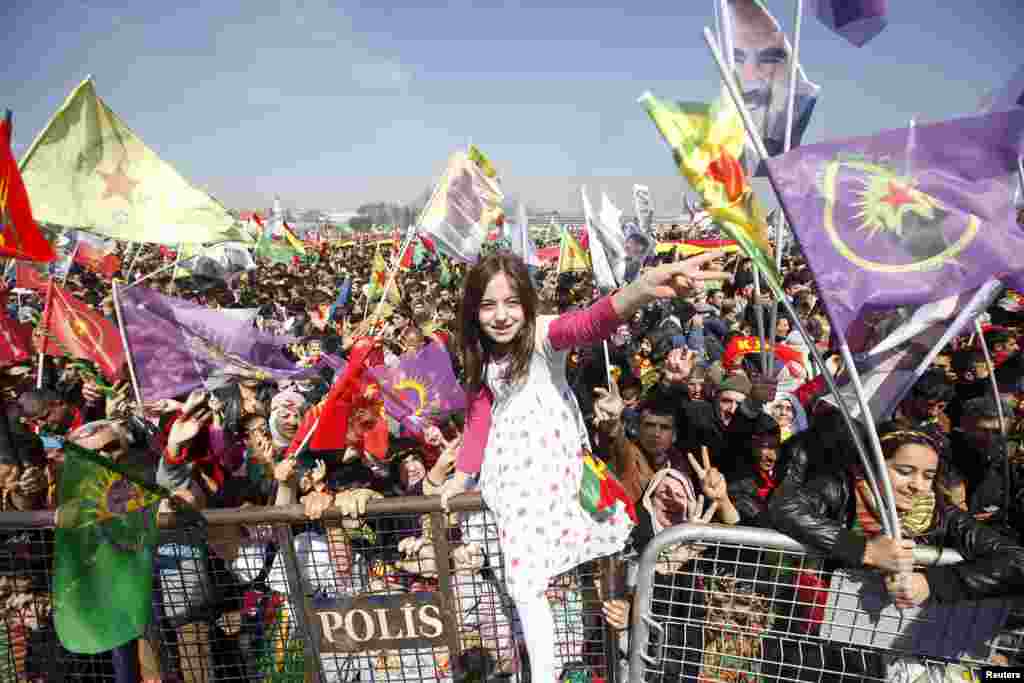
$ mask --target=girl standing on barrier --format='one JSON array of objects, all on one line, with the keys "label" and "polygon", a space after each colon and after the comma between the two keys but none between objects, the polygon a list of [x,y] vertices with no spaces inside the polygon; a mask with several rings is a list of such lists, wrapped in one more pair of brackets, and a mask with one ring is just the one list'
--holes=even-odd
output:
[{"label": "girl standing on barrier", "polygon": [[556,681],[554,618],[544,593],[552,578],[584,562],[616,552],[624,546],[632,527],[620,503],[606,515],[592,516],[578,500],[589,439],[581,412],[566,379],[566,360],[570,347],[593,345],[607,338],[639,309],[657,299],[680,296],[690,291],[697,281],[726,279],[728,274],[701,270],[701,266],[720,255],[714,252],[646,271],[632,283],[586,309],[556,317],[537,316],[538,299],[524,261],[506,251],[487,255],[466,273],[457,331],[470,397],[464,441],[456,461],[456,474],[442,490],[442,504],[446,509],[451,496],[467,490],[471,476],[478,473],[482,497],[496,518],[504,560],[504,577],[522,622],[534,681]]}]

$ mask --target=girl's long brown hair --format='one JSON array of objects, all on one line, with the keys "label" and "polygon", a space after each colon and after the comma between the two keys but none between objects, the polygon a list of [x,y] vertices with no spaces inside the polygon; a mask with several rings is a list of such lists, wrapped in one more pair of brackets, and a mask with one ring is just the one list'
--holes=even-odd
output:
[{"label": "girl's long brown hair", "polygon": [[531,356],[534,350],[538,296],[532,284],[526,264],[518,257],[508,251],[498,251],[486,255],[466,273],[458,315],[456,334],[467,382],[467,389],[472,394],[480,390],[484,382],[484,369],[492,358],[493,344],[480,327],[479,318],[480,304],[487,286],[496,275],[504,274],[519,297],[524,313],[523,327],[512,345],[511,360],[505,380],[515,381],[527,375]]}]

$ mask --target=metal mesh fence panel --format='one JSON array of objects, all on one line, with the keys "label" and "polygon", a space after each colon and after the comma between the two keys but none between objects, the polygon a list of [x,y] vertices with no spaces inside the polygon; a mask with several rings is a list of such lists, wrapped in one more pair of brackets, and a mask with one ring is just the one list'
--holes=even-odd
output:
[{"label": "metal mesh fence panel", "polygon": [[[918,608],[896,609],[888,599],[878,573],[833,569],[791,539],[764,529],[685,525],[666,531],[654,539],[641,561],[633,618],[630,681],[821,681],[968,680],[980,665],[1021,665],[1021,624],[1015,599],[1002,599],[941,606],[930,601]],[[961,559],[953,553],[919,549],[915,559],[925,564],[948,563]]]},{"label": "metal mesh fence panel", "polygon": [[[207,511],[207,526],[183,526],[174,514],[162,516],[160,542],[154,553],[153,619],[143,638],[113,652],[89,656],[67,652],[60,644],[52,624],[53,543],[52,513],[31,513],[0,516],[0,639],[0,682],[119,681],[118,672],[137,671],[137,678],[171,683],[409,681],[530,680],[522,630],[513,604],[504,588],[503,566],[496,525],[477,497],[466,496],[451,515],[439,511],[436,498],[374,501],[362,520],[343,519],[334,509],[321,520],[305,520],[300,506]],[[579,567],[551,581],[547,596],[555,617],[557,658],[565,671],[579,681],[614,681],[619,651],[618,634],[608,632],[600,610],[607,575],[614,571],[615,559],[606,559]],[[117,584],[112,580],[110,600],[117,600]]]}]

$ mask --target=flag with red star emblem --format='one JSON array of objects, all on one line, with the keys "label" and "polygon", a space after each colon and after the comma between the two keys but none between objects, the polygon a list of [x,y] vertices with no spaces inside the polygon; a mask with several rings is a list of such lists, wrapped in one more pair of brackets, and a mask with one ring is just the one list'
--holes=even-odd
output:
[{"label": "flag with red star emblem", "polygon": [[9,115],[0,122],[0,257],[6,257],[43,262],[53,261],[55,257],[54,249],[42,234],[34,219],[26,190],[11,150],[11,120]]},{"label": "flag with red star emblem", "polygon": [[[387,264],[381,251],[379,245],[375,252],[367,295],[371,301],[378,300],[383,296],[388,280],[388,269]],[[401,302],[397,279],[392,283],[388,293],[388,299],[392,304],[397,305]]]},{"label": "flag with red star emblem", "polygon": [[50,275],[43,266],[43,270],[33,264],[22,262],[18,262],[15,267],[15,282],[17,287],[34,290],[40,293],[44,293],[48,285]]},{"label": "flag with red star emblem", "polygon": [[249,241],[226,208],[207,193],[193,186],[170,165],[155,154],[98,95],[91,79],[87,79],[73,91],[32,145],[21,162],[20,169],[36,218],[47,223],[78,228],[121,240],[177,245],[181,243],[206,243],[240,239]]},{"label": "flag with red star emblem", "polygon": [[105,318],[101,314],[77,299],[61,287],[51,282],[46,307],[42,315],[41,329],[45,339],[42,353],[53,356],[67,355],[92,361],[99,367],[108,380],[115,381],[120,378],[125,360],[123,345],[118,331],[113,322]]},{"label": "flag with red star emblem", "polygon": [[882,132],[876,135],[802,147],[767,162],[769,177],[815,277],[820,294],[836,330],[846,334],[860,313],[897,306],[925,304],[979,288],[991,276],[1018,290],[1024,278],[1024,234],[1016,224],[1011,181],[1024,138],[1024,109],[1010,111]]}]

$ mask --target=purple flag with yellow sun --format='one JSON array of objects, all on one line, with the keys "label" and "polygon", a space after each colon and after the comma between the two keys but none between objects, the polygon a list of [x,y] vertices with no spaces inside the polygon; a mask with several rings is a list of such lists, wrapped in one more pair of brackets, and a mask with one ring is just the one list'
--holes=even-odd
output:
[{"label": "purple flag with yellow sun", "polygon": [[396,367],[379,366],[370,369],[370,373],[380,385],[386,413],[399,421],[413,432],[419,434],[429,422],[435,421],[465,408],[465,392],[456,379],[448,352],[439,343],[431,342],[422,347],[418,352],[401,356]]},{"label": "purple flag with yellow sun", "polygon": [[883,132],[876,135],[802,147],[767,162],[768,174],[815,278],[834,324],[843,334],[863,310],[934,301],[979,287],[991,276],[1018,290],[1024,282],[1024,230],[1016,224],[1010,181],[1024,137],[1024,109]]}]

